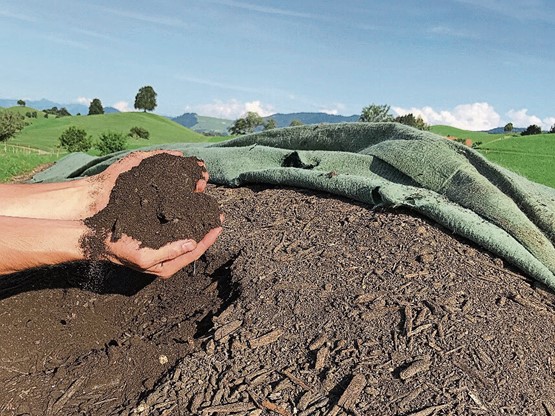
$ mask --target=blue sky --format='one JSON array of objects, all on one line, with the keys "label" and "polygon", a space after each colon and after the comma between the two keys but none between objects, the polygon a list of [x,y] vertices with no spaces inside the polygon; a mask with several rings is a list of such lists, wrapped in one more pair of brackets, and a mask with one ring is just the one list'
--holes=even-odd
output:
[{"label": "blue sky", "polygon": [[133,107],[134,97],[140,86],[152,85],[158,94],[157,114],[174,115],[189,112],[234,119],[249,110],[266,115],[278,112],[322,111],[346,115],[357,114],[368,104],[390,104],[395,114],[410,112],[421,114],[430,124],[447,124],[479,130],[498,126],[510,121],[519,127],[535,123],[547,128],[555,123],[555,8],[552,0],[400,0],[378,1],[349,0],[339,1],[314,0],[302,1],[280,0],[122,1],[59,1],[0,0],[0,98],[48,99],[62,103],[85,102],[98,96],[105,106],[112,105],[124,110]]}]

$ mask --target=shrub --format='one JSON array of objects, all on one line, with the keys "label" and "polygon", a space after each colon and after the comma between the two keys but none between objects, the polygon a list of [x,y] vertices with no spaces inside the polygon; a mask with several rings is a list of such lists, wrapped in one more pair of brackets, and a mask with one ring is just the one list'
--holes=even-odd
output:
[{"label": "shrub", "polygon": [[70,152],[85,152],[91,149],[92,145],[92,138],[88,136],[86,130],[78,128],[74,126],[70,126],[65,130],[59,138],[59,146],[65,149]]},{"label": "shrub", "polygon": [[149,131],[141,127],[136,126],[131,128],[129,134],[127,135],[133,138],[139,138],[147,140],[149,139],[150,135]]},{"label": "shrub", "polygon": [[111,153],[123,150],[125,150],[127,142],[127,138],[124,134],[117,132],[105,132],[100,134],[99,139],[95,147],[100,151],[101,155],[105,155]]},{"label": "shrub", "polygon": [[540,126],[536,125],[529,125],[525,131],[521,132],[521,136],[534,135],[540,134],[542,133],[541,128]]},{"label": "shrub", "polygon": [[22,115],[15,112],[7,111],[0,111],[0,142],[8,140],[20,131],[25,127],[25,123],[24,118]]}]

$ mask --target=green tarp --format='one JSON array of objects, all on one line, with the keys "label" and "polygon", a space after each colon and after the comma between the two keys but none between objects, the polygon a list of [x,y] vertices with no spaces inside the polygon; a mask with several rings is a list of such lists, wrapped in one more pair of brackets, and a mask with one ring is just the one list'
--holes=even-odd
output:
[{"label": "green tarp", "polygon": [[[278,129],[255,133],[217,144],[184,144],[178,143],[141,149],[176,149],[203,159],[208,167],[211,182],[231,186],[258,183],[286,185],[323,191],[347,197],[375,206],[410,208],[434,220],[454,232],[471,240],[518,267],[532,277],[555,289],[555,190],[530,181],[488,161],[474,150],[431,133],[421,131],[395,123],[345,123]],[[121,152],[98,158],[80,153],[70,154],[49,169],[36,175],[32,181],[58,181],[98,173],[126,153]]]}]

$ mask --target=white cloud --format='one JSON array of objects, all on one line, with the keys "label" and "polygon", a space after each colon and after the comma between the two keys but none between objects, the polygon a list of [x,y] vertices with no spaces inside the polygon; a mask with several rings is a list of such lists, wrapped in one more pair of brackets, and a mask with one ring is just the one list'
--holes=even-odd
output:
[{"label": "white cloud", "polygon": [[80,104],[86,105],[88,106],[93,101],[91,100],[93,99],[81,96],[76,99],[76,101]]},{"label": "white cloud", "polygon": [[248,111],[256,112],[261,116],[265,117],[276,113],[271,105],[264,104],[258,100],[247,102],[243,102],[233,99],[226,102],[219,100],[215,100],[214,102],[206,104],[202,104],[188,108],[188,110],[193,111],[202,116],[207,116],[230,119],[235,119],[242,116]]},{"label": "white cloud", "polygon": [[402,115],[410,113],[423,118],[425,122],[432,125],[443,124],[469,130],[488,130],[500,126],[501,121],[501,117],[490,104],[483,102],[482,103],[462,104],[455,107],[451,110],[442,110],[436,111],[431,107],[427,106],[420,108],[410,108],[392,107],[392,110],[398,115]]},{"label": "white cloud", "polygon": [[507,117],[510,122],[512,122],[515,127],[527,127],[533,124],[540,126],[544,130],[549,130],[555,123],[555,117],[546,117],[542,119],[537,116],[528,114],[528,109],[524,108],[525,109],[515,110],[511,109],[511,110],[507,112]]},{"label": "white cloud", "polygon": [[129,102],[125,101],[119,101],[115,103],[111,106],[122,112],[128,112],[133,111],[133,109],[129,107]]},{"label": "white cloud", "polygon": [[337,103],[329,107],[321,107],[319,110],[320,112],[332,115],[338,115],[342,113],[345,109],[345,105],[341,103]]}]

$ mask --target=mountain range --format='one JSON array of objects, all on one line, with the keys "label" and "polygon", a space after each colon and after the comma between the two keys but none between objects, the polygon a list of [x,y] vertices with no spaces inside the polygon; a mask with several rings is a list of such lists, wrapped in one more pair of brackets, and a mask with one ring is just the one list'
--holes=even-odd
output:
[{"label": "mountain range", "polygon": [[[73,115],[80,114],[84,115],[88,114],[88,106],[83,104],[76,103],[66,104],[62,104],[45,99],[39,100],[24,100],[27,107],[33,108],[37,110],[42,110],[49,109],[55,107],[59,109],[65,107],[68,112]],[[9,107],[16,106],[18,100],[14,99],[0,99],[0,107]],[[115,108],[109,106],[104,108],[104,113],[111,113],[120,112]]]}]

